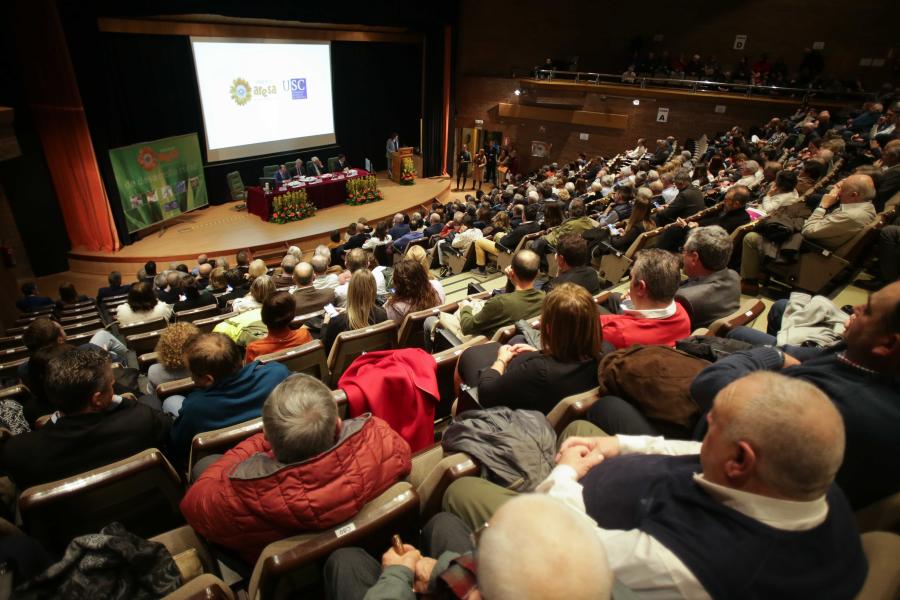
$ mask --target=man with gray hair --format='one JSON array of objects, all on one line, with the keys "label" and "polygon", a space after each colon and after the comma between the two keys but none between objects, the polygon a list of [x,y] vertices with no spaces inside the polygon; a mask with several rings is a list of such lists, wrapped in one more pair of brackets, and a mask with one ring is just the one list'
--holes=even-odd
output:
[{"label": "man with gray hair", "polygon": [[273,280],[277,288],[278,287],[286,287],[293,284],[293,272],[296,266],[300,261],[296,255],[289,253],[282,260],[280,270],[276,270]]},{"label": "man with gray hair", "polygon": [[410,232],[410,226],[405,221],[405,216],[401,213],[396,213],[393,218],[393,223],[388,232],[392,240],[397,240]]},{"label": "man with gray hair", "polygon": [[[313,287],[317,289],[335,289],[339,283],[339,279],[337,273],[327,273],[330,259],[330,252],[328,256],[317,254],[310,259],[310,263],[313,269],[315,276],[313,283]],[[326,246],[326,253],[328,251]]]},{"label": "man with gray hair", "polygon": [[736,185],[744,185],[753,188],[762,180],[762,173],[758,162],[753,160],[747,160],[742,163],[740,172],[741,176],[736,183]]},{"label": "man with gray hair", "polygon": [[181,502],[181,511],[191,526],[206,539],[236,551],[251,565],[266,545],[295,533],[329,528],[351,518],[367,503],[409,473],[411,466],[410,446],[382,420],[369,414],[341,421],[331,391],[323,383],[306,374],[293,374],[273,389],[262,407],[263,431],[245,440],[226,453],[205,459],[196,465],[195,472],[203,470]]},{"label": "man with gray hair", "polygon": [[673,222],[678,218],[686,218],[704,209],[705,205],[703,194],[699,188],[693,185],[689,171],[682,169],[675,174],[674,183],[679,192],[672,201],[663,209],[657,212],[655,219],[657,225],[662,226]]},{"label": "man with gray hair", "polygon": [[436,598],[484,598],[492,600],[605,600],[616,597],[605,549],[592,530],[595,526],[593,522],[556,499],[540,494],[527,494],[508,500],[491,518],[489,523],[475,532],[453,514],[441,513],[432,518],[422,531],[422,551],[405,543],[400,554],[395,548],[387,549],[380,563],[360,548],[343,548],[334,552],[325,565],[325,579],[329,598],[341,599],[372,598],[389,598],[393,600],[414,600],[420,592]]},{"label": "man with gray hair", "polygon": [[682,252],[684,274],[689,278],[682,282],[676,295],[688,301],[692,310],[691,329],[709,326],[712,322],[736,311],[740,305],[740,276],[728,267],[732,249],[732,242],[730,236],[721,226],[709,226],[691,229],[684,244]]},{"label": "man with gray hair", "polygon": [[[707,416],[708,430],[702,443],[648,436],[608,435],[584,422],[575,422],[563,433],[554,471],[536,488],[593,517],[599,525],[594,531],[604,544],[615,578],[634,592],[654,597],[707,598],[745,598],[856,597],[866,578],[867,567],[853,513],[834,479],[844,457],[845,433],[841,416],[826,396],[813,385],[775,373],[759,372],[737,380],[719,392]],[[449,487],[443,505],[468,524],[480,523],[516,494],[479,478],[462,478]]]}]

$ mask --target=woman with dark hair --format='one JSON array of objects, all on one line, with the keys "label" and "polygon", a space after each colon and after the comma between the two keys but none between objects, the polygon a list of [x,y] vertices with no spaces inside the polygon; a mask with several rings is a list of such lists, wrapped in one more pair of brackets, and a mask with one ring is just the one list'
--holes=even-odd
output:
[{"label": "woman with dark hair", "polygon": [[362,245],[363,250],[374,251],[377,247],[389,244],[392,240],[391,236],[388,232],[390,224],[386,219],[376,224],[376,226],[372,234]]},{"label": "woman with dark hair", "polygon": [[394,267],[392,282],[394,289],[384,306],[388,318],[400,324],[408,313],[433,308],[440,305],[443,301],[441,294],[437,288],[431,284],[428,273],[422,265],[415,260],[407,258],[397,263]]},{"label": "woman with dark hair", "polygon": [[707,166],[707,170],[710,176],[714,179],[718,178],[719,174],[724,168],[724,159],[722,155],[718,154],[714,154],[708,162]]},{"label": "woman with dark hair", "polygon": [[133,283],[129,291],[126,303],[119,306],[116,312],[116,319],[120,325],[128,325],[142,321],[163,318],[168,321],[171,317],[173,310],[172,306],[157,299],[152,280]]},{"label": "woman with dark hair", "polygon": [[264,338],[253,341],[247,345],[245,357],[246,364],[252,362],[260,356],[288,348],[299,346],[312,341],[312,337],[308,329],[304,326],[292,330],[290,326],[295,315],[296,305],[293,295],[285,291],[280,291],[270,295],[263,304],[261,311],[262,322],[266,325],[268,332]]},{"label": "woman with dark hair", "polygon": [[323,339],[326,355],[330,353],[332,347],[338,335],[343,332],[359,329],[382,322],[388,319],[384,308],[376,305],[377,284],[374,277],[368,269],[359,269],[352,274],[349,284],[348,289],[346,310],[332,318],[326,316],[326,329]]},{"label": "woman with dark hair", "polygon": [[180,279],[179,293],[186,298],[174,304],[174,309],[175,313],[183,311],[213,304],[216,304],[216,299],[212,294],[200,289],[197,283],[197,279],[192,275],[186,275]]},{"label": "woman with dark hair", "polygon": [[540,327],[540,350],[526,344],[504,345],[494,342],[473,347],[465,351],[460,358],[458,370],[463,383],[478,389],[479,403],[485,407],[498,406],[534,410],[547,414],[565,397],[590,390],[598,385],[597,365],[602,353],[603,340],[596,305],[590,293],[584,287],[571,283],[562,283],[545,296],[543,303]]},{"label": "woman with dark hair", "polygon": [[560,202],[548,202],[544,207],[542,229],[546,230],[561,225],[564,219],[563,206]]},{"label": "woman with dark hair", "polygon": [[57,310],[63,309],[71,305],[90,300],[88,296],[78,293],[73,283],[69,282],[65,282],[59,286],[59,292],[60,298],[56,303]]}]

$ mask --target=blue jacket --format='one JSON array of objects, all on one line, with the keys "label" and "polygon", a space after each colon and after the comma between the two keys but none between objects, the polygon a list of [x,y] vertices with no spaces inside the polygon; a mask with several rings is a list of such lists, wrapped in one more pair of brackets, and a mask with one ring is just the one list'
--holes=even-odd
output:
[{"label": "blue jacket", "polygon": [[179,462],[187,457],[193,437],[197,434],[229,426],[259,417],[263,403],[274,388],[292,373],[281,363],[274,362],[263,365],[257,360],[243,367],[237,374],[216,383],[212,388],[196,389],[185,397],[180,413],[172,427],[170,434],[172,458]]}]

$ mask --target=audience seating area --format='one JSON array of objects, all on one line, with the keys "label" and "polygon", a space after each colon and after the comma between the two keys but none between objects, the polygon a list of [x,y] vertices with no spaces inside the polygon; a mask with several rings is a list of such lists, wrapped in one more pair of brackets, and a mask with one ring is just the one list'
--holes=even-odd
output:
[{"label": "audience seating area", "polygon": [[[578,284],[571,272],[584,266],[600,282],[591,292],[598,320],[642,313],[626,296],[654,283],[632,277],[649,249],[681,253],[686,279],[693,232],[711,229],[732,211],[751,209],[746,224],[736,225],[722,234],[731,243],[730,265],[743,265],[746,241],[768,234],[784,213],[757,210],[777,185],[776,173],[783,171],[802,176],[809,162],[821,163],[824,174],[795,197],[808,214],[831,194],[846,194],[857,177],[872,177],[874,193],[882,198],[892,181],[879,174],[898,153],[883,144],[874,155],[868,145],[854,145],[839,129],[822,141],[804,135],[807,111],[779,118],[779,127],[756,127],[751,135],[737,128],[683,143],[660,139],[656,153],[640,144],[615,156],[552,163],[530,174],[519,174],[487,192],[393,219],[399,236],[428,227],[434,213],[439,228],[408,241],[401,250],[376,235],[366,223],[354,224],[333,248],[262,252],[238,258],[241,286],[231,280],[226,290],[201,287],[200,296],[215,296],[209,303],[170,312],[172,316],[119,321],[119,307],[134,304],[128,293],[103,298],[53,303],[22,314],[0,339],[0,402],[28,408],[40,392],[22,371],[40,349],[27,340],[46,318],[58,324],[59,335],[45,344],[105,345],[116,365],[116,393],[131,374],[134,397],[169,412],[173,398],[190,397],[208,387],[202,378],[174,376],[153,386],[150,382],[161,367],[175,372],[165,339],[176,324],[191,324],[201,337],[224,327],[243,327],[235,336],[242,357],[249,344],[241,336],[250,326],[239,321],[258,310],[253,324],[263,328],[255,340],[275,338],[268,298],[313,285],[302,272],[316,255],[347,259],[347,265],[331,265],[332,286],[317,289],[342,289],[345,305],[334,294],[316,310],[287,317],[290,323],[277,331],[293,333],[304,327],[312,340],[256,356],[260,368],[282,368],[325,384],[345,424],[361,415],[353,413],[359,391],[341,379],[349,371],[361,379],[365,394],[378,394],[375,378],[363,379],[356,367],[377,357],[401,362],[424,357],[434,385],[422,380],[412,382],[434,397],[433,414],[417,415],[432,442],[412,453],[408,474],[369,499],[353,517],[326,528],[293,532],[267,544],[253,564],[240,557],[236,551],[206,539],[187,523],[178,506],[211,461],[271,429],[257,406],[256,417],[193,435],[185,459],[166,447],[154,447],[83,473],[19,490],[5,519],[59,558],[73,537],[98,531],[115,520],[133,534],[162,543],[173,554],[184,584],[168,598],[251,598],[320,597],[325,562],[338,548],[361,547],[377,558],[392,545],[392,535],[416,541],[424,524],[441,510],[447,488],[466,477],[486,476],[491,469],[472,455],[443,449],[444,433],[461,422],[460,414],[480,410],[479,386],[465,383],[461,356],[494,343],[508,347],[539,333],[538,351],[553,352],[543,312],[467,334],[463,311],[488,311],[484,307],[517,290]],[[793,291],[834,297],[867,270],[875,274],[881,231],[897,225],[896,189],[876,207],[875,217],[837,246],[803,238],[793,260],[763,259],[760,292],[740,295],[734,308],[704,322],[696,296],[692,301],[681,289],[666,301],[686,312],[694,339],[717,347],[743,339],[742,330],[766,331],[766,317],[772,325],[772,300],[788,299]],[[893,493],[865,507],[854,507],[869,572],[860,599],[897,597],[900,592],[900,481],[893,481]],[[602,371],[599,384],[563,398],[540,418],[562,442],[565,430],[588,419],[596,424],[596,411],[608,401]],[[442,295],[422,308],[410,303],[397,320],[371,317],[383,309],[395,309],[404,282],[396,279],[412,250],[424,250],[427,276]],[[334,333],[334,323],[354,318],[358,288],[371,278],[380,287],[367,324]],[[574,221],[589,217],[591,230],[612,229],[591,255],[571,256]],[[187,292],[164,275],[189,270],[178,265],[157,275],[155,265],[138,276],[153,285],[155,293],[185,301]],[[523,281],[516,261],[531,249],[547,259],[533,281]],[[369,412],[393,425],[392,403],[400,398],[374,399]],[[702,201],[698,209],[674,214],[692,189]],[[351,266],[357,247],[367,249],[368,269]],[[65,413],[43,414],[32,426],[53,426]],[[258,281],[271,280],[265,301],[254,296]],[[395,364],[377,363],[386,381],[393,381]],[[615,245],[616,237],[644,228],[629,244]],[[236,199],[244,190],[239,176],[228,179]],[[260,182],[273,180],[277,166],[266,166]],[[2,445],[17,434],[4,422]],[[499,243],[509,234],[517,238],[514,249]],[[496,215],[503,213],[513,221],[504,229]],[[187,349],[182,368],[195,367]],[[535,213],[533,231],[520,228]],[[497,249],[482,253],[482,238]],[[646,210],[643,223],[628,216]],[[265,264],[265,274],[253,271],[256,263]]]}]

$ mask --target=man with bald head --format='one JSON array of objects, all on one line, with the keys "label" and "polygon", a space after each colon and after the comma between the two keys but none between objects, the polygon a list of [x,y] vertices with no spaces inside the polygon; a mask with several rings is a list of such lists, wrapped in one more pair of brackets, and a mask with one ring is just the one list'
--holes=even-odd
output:
[{"label": "man with bald head", "polygon": [[[822,197],[819,205],[806,220],[801,231],[804,238],[829,250],[835,251],[851,239],[876,218],[876,212],[872,201],[875,196],[875,188],[872,178],[865,174],[853,174],[835,184],[831,190]],[[762,237],[757,232],[751,232],[744,236],[741,263],[742,293],[755,296],[759,293],[759,282],[762,272]],[[836,208],[828,212],[833,206],[840,204]]]},{"label": "man with bald head", "polygon": [[[633,591],[655,597],[712,598],[745,598],[854,597],[865,580],[867,567],[852,512],[840,489],[832,483],[843,457],[845,435],[841,416],[825,395],[810,383],[772,373],[753,373],[721,389],[708,416],[709,429],[702,443],[667,440],[651,436],[569,437],[561,444],[556,467],[537,490],[563,500],[597,521],[596,534],[604,544],[615,578]],[[445,508],[476,524],[486,511],[507,499],[513,493],[473,477],[454,482],[444,499]],[[591,427],[576,421],[565,433],[591,431]],[[483,501],[464,500],[467,495]]]},{"label": "man with bald head", "polygon": [[896,282],[869,296],[866,303],[855,306],[853,315],[846,325],[842,342],[826,348],[779,347],[765,346],[734,353],[719,360],[702,371],[691,385],[691,397],[701,406],[708,406],[716,395],[735,379],[756,371],[778,371],[789,377],[810,382],[827,395],[843,416],[847,440],[846,457],[836,479],[856,511],[900,491],[900,390],[900,282]]},{"label": "man with bald head", "polygon": [[592,530],[595,525],[591,520],[557,500],[544,495],[530,494],[517,497],[504,504],[491,518],[489,524],[475,533],[455,516],[440,512],[423,529],[423,553],[411,545],[404,545],[402,555],[390,548],[382,557],[382,565],[360,548],[343,548],[332,554],[324,568],[329,598],[352,600],[366,598],[415,599],[416,592],[432,594],[428,597],[500,600],[605,600],[611,597],[613,579],[604,547]]},{"label": "man with bald head", "polygon": [[[334,287],[328,287],[317,288],[314,284],[316,279],[314,267],[309,263],[301,262],[294,268],[293,275],[294,290],[293,294],[296,305],[296,315],[302,315],[318,311],[328,304],[333,304],[335,300]],[[314,256],[312,260],[322,259],[322,256]]]}]

